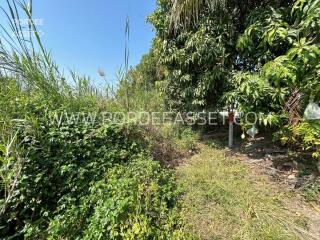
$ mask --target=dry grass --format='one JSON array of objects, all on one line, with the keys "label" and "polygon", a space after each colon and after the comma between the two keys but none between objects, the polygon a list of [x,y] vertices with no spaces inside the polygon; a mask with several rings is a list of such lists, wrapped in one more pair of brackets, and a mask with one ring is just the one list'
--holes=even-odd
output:
[{"label": "dry grass", "polygon": [[181,167],[177,170],[178,182],[185,194],[183,198],[183,217],[191,231],[201,239],[278,239],[314,239],[307,234],[307,220],[304,216],[291,211],[286,208],[289,197],[286,193],[280,191],[275,185],[270,183],[265,177],[253,174],[249,168],[244,164],[231,157],[225,157],[225,150],[220,150],[214,149],[208,146],[202,146],[201,152],[193,157],[187,165]]}]

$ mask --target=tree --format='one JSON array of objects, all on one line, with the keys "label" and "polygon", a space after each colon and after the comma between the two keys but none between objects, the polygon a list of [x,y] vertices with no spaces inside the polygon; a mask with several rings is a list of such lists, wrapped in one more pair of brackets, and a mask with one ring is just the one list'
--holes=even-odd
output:
[{"label": "tree", "polygon": [[214,12],[221,11],[230,14],[234,14],[243,22],[249,12],[257,7],[267,5],[280,6],[286,1],[280,0],[265,0],[261,1],[249,0],[174,0],[171,9],[171,22],[173,30],[185,29],[190,27],[196,24],[201,18],[203,12],[208,10]]},{"label": "tree", "polygon": [[243,64],[242,68],[235,72],[233,76],[233,88],[223,96],[229,102],[237,102],[241,110],[249,112],[251,111],[268,113],[263,121],[265,125],[269,124],[275,126],[278,132],[276,135],[283,144],[287,143],[312,152],[315,157],[320,156],[320,143],[319,139],[320,133],[319,123],[315,122],[311,123],[302,119],[303,111],[310,101],[320,102],[320,36],[319,32],[320,20],[320,0],[297,0],[289,7],[280,9],[266,8],[258,13],[254,11],[248,16],[246,29],[237,42],[237,49],[239,53],[239,58],[242,63],[250,60],[251,64]]},{"label": "tree", "polygon": [[223,94],[229,88],[232,70],[241,68],[242,61],[238,62],[239,54],[236,48],[237,39],[244,29],[246,16],[253,10],[265,2],[270,3],[274,1],[253,2],[255,1],[234,1],[236,0],[223,1],[177,0],[173,2],[166,0],[158,0],[158,7],[153,14],[149,17],[149,21],[154,25],[156,32],[157,49],[159,53],[161,64],[166,67],[165,89],[168,106],[171,108],[181,110],[193,110],[214,109],[218,107],[222,107],[221,98]]}]

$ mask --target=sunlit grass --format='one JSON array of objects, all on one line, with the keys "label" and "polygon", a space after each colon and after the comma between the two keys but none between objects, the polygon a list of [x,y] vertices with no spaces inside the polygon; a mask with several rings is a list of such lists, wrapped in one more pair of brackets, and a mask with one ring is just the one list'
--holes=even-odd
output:
[{"label": "sunlit grass", "polygon": [[178,169],[178,182],[185,194],[183,198],[183,215],[189,229],[202,239],[300,239],[305,231],[303,227],[306,223],[305,218],[297,215],[286,210],[286,201],[288,198],[285,193],[279,191],[276,187],[271,184],[262,176],[258,176],[253,174],[248,167],[237,160],[229,157],[225,158],[225,150],[219,150],[211,148],[207,146],[203,146],[200,154],[193,157],[187,165]]}]

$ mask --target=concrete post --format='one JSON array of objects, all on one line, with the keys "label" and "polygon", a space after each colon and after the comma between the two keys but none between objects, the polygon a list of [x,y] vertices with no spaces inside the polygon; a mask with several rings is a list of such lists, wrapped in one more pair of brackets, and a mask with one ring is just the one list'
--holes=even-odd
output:
[{"label": "concrete post", "polygon": [[228,143],[229,148],[233,148],[233,137],[234,133],[233,135],[234,129],[233,131],[234,125],[234,114],[233,112],[229,112],[229,145]]}]

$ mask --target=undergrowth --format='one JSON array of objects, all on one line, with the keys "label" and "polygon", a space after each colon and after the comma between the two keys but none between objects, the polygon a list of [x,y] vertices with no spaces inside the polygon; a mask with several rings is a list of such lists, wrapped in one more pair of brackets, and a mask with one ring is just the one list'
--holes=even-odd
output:
[{"label": "undergrowth", "polygon": [[[79,113],[86,115],[94,114],[101,117],[103,112],[154,111],[162,110],[163,104],[159,91],[155,88],[141,88],[135,84],[127,72],[119,75],[119,85],[115,90],[108,86],[104,89],[95,87],[90,78],[71,72],[72,81],[66,79],[42,44],[32,18],[32,5],[22,0],[9,0],[4,3],[3,10],[10,27],[1,25],[7,37],[0,40],[0,222],[0,239],[7,239],[183,239],[187,238],[179,213],[179,197],[173,172],[160,164],[159,155],[154,150],[162,130],[156,130],[157,134],[153,136],[146,129],[132,122],[104,122],[101,118],[80,120],[72,117],[59,122],[52,118],[55,114],[75,115]],[[30,36],[17,25],[22,16],[29,20]],[[190,133],[176,138],[184,142],[183,149],[191,147]],[[180,151],[172,145],[173,151]]]}]

